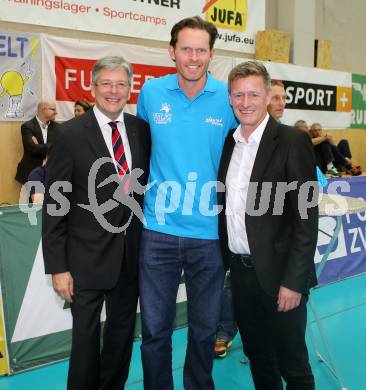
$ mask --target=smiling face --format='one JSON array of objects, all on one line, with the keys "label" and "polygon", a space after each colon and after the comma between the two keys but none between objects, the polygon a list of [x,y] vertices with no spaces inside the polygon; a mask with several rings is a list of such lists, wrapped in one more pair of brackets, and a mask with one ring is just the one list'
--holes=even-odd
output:
[{"label": "smiling face", "polygon": [[209,34],[206,30],[187,28],[183,28],[178,34],[178,38],[175,47],[169,45],[169,53],[171,57],[176,63],[177,72],[180,84],[188,82],[198,83],[204,85],[209,64],[213,55],[214,49],[210,50],[209,40],[210,38]]},{"label": "smiling face", "polygon": [[95,100],[95,104],[99,110],[112,120],[116,120],[126,104],[130,95],[130,89],[127,72],[123,68],[113,69],[103,68],[98,74],[95,84],[92,84],[92,89],[91,93]]},{"label": "smiling face", "polygon": [[268,106],[268,111],[271,115],[272,117],[278,121],[283,115],[286,103],[286,95],[284,87],[277,85],[275,85],[271,87],[272,97],[269,105]]},{"label": "smiling face", "polygon": [[271,92],[266,90],[263,77],[255,75],[251,75],[244,77],[236,77],[231,84],[230,101],[235,114],[241,125],[243,131],[248,136],[254,131],[263,120],[267,114],[267,106],[271,98]]}]

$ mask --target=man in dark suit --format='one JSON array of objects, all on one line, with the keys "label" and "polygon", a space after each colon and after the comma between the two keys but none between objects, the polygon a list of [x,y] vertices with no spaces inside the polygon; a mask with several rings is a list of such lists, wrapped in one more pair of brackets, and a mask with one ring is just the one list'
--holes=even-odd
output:
[{"label": "man in dark suit", "polygon": [[[73,318],[72,345],[68,379],[68,390],[122,390],[127,379],[132,349],[134,324],[137,305],[137,260],[141,227],[142,187],[147,181],[150,150],[149,125],[136,117],[122,112],[130,94],[132,71],[130,64],[120,57],[105,57],[95,63],[92,72],[92,93],[95,99],[95,106],[84,115],[69,121],[60,126],[59,134],[47,162],[43,231],[43,250],[46,273],[51,274],[54,289],[60,297],[70,302]],[[106,308],[106,318],[103,335],[103,347],[100,353],[100,317],[104,301]],[[141,169],[134,177],[135,168]]]},{"label": "man in dark suit", "polygon": [[271,95],[269,74],[263,65],[253,60],[234,67],[229,76],[229,87],[230,101],[240,125],[229,132],[224,146],[219,173],[219,181],[225,184],[226,191],[219,194],[219,204],[224,205],[225,211],[221,213],[219,230],[224,259],[231,272],[231,277],[234,311],[243,343],[244,352],[249,357],[251,370],[256,389],[265,390],[282,389],[282,377],[287,383],[288,389],[314,389],[314,380],[309,362],[305,339],[306,317],[306,303],[309,290],[316,282],[315,270],[313,262],[317,239],[317,228],[318,218],[315,161],[312,145],[307,134],[290,127],[280,124],[268,115],[267,110]]},{"label": "man in dark suit", "polygon": [[57,125],[54,121],[57,113],[55,102],[46,100],[39,102],[37,110],[37,115],[32,119],[22,124],[21,130],[24,153],[22,158],[18,165],[15,179],[23,185],[28,179],[29,173],[35,168],[42,165],[44,159],[50,146],[53,142],[56,136],[57,131],[56,129]]}]

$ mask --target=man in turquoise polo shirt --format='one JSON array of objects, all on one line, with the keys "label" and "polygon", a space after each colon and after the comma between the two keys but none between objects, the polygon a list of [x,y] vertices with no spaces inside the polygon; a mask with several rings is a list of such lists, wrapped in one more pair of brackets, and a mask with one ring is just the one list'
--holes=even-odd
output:
[{"label": "man in turquoise polo shirt", "polygon": [[140,257],[140,298],[143,340],[141,348],[144,373],[144,390],[173,389],[171,339],[177,292],[182,271],[184,269],[188,306],[188,341],[184,372],[184,385],[186,389],[214,389],[212,369],[216,328],[218,320],[224,274],[217,229],[216,184],[218,169],[224,140],[229,130],[238,126],[229,103],[226,84],[213,78],[208,72],[208,67],[214,53],[213,47],[217,34],[216,26],[197,17],[182,19],[172,28],[169,53],[177,68],[177,74],[150,80],[143,85],[138,102],[138,116],[148,122],[151,128],[152,146],[149,182],[154,182],[153,187],[146,193],[144,208],[146,223],[143,233]]}]

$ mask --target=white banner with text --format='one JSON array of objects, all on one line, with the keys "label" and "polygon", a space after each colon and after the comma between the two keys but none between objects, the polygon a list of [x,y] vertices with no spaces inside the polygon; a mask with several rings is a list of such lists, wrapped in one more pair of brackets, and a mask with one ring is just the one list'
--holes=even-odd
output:
[{"label": "white banner with text", "polygon": [[[144,82],[150,78],[176,72],[175,64],[170,58],[167,49],[108,42],[80,40],[50,36],[45,35],[42,40],[43,60],[43,77],[42,84],[44,96],[56,100],[58,112],[57,120],[63,121],[69,119],[73,116],[73,102],[84,98],[89,101],[93,101],[91,94],[91,69],[97,59],[107,55],[120,55],[133,64],[134,73],[131,91],[131,96],[127,109],[129,113],[135,113],[135,107],[139,92]],[[352,74],[350,73],[269,62],[264,62],[272,79],[283,80],[286,90],[286,109],[282,122],[291,125],[301,118],[309,123],[320,122],[325,129],[350,127],[351,123],[352,93]],[[246,59],[221,56],[215,55],[209,69],[216,78],[226,81],[229,73],[233,66]]]},{"label": "white banner with text", "polygon": [[0,20],[13,22],[55,27],[76,30],[165,41],[169,42],[171,28],[175,23],[184,18],[198,15],[216,25],[219,31],[216,48],[249,53],[255,53],[255,35],[258,30],[265,30],[265,0],[122,0],[106,0],[102,1],[80,0],[0,0],[1,7]]},{"label": "white banner with text", "polygon": [[[324,129],[346,128],[350,127],[351,123],[352,93],[352,73],[306,67],[289,64],[282,64],[270,62],[263,62],[270,74],[271,78],[283,81],[286,91],[286,107],[283,118],[281,120],[284,124],[293,125],[296,121],[301,119],[307,121],[309,125],[315,122],[320,122]],[[244,60],[236,59],[236,64]]]}]

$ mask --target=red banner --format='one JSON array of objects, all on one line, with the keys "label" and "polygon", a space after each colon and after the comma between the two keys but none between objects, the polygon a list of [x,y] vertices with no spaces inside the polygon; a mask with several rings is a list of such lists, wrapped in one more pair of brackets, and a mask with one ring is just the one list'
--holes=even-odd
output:
[{"label": "red banner", "polygon": [[[96,60],[55,56],[56,91],[56,100],[74,102],[81,99],[85,99],[92,103],[93,100],[91,93],[91,74],[92,68]],[[176,73],[176,68],[174,67],[139,64],[133,64],[133,78],[131,88],[131,96],[128,104],[136,104],[139,93],[144,82],[149,79],[162,76],[167,74]]]}]

